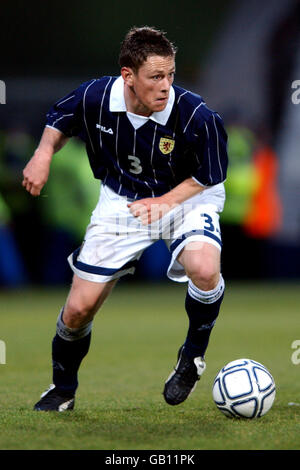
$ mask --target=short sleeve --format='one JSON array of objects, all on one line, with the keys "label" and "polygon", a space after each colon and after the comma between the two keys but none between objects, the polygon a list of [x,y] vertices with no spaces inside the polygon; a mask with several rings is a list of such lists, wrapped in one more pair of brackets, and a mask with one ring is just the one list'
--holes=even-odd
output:
[{"label": "short sleeve", "polygon": [[223,182],[226,178],[228,162],[227,147],[227,135],[221,118],[218,114],[214,112],[204,122],[196,133],[195,153],[200,164],[197,169],[193,172],[192,177],[203,186],[211,186]]},{"label": "short sleeve", "polygon": [[83,108],[82,104],[84,95],[87,88],[92,81],[84,83],[67,95],[59,100],[51,107],[46,116],[46,126],[54,128],[60,131],[68,137],[77,136],[81,132],[83,116],[82,108]]}]

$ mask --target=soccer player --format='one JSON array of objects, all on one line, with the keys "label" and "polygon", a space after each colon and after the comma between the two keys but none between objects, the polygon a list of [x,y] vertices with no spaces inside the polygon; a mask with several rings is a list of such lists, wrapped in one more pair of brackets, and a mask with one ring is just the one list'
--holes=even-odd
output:
[{"label": "soccer player", "polygon": [[225,197],[223,184],[227,169],[227,136],[220,116],[209,108],[200,96],[173,84],[174,78],[176,49],[163,32],[148,26],[130,29],[121,46],[119,61],[121,73],[119,77],[106,76],[88,81],[55,103],[47,115],[47,123],[37,149],[23,171],[23,186],[34,196],[38,196],[47,181],[52,157],[72,136],[78,136],[85,142],[88,156],[94,176],[102,181],[99,201],[92,215],[82,246],[68,257],[68,261],[74,273],[71,289],[57,320],[56,333],[52,343],[53,383],[33,408],[40,411],[73,409],[80,365],[89,349],[93,318],[121,276],[134,272],[135,265],[144,250],[159,238],[164,239],[172,256],[167,276],[174,281],[188,283],[185,306],[189,321],[188,331],[178,352],[177,365],[165,383],[163,394],[167,403],[173,406],[183,402],[193,390],[205,368],[204,357],[211,331],[218,316],[224,292],[224,281],[220,271],[221,236],[218,213],[222,211]]}]

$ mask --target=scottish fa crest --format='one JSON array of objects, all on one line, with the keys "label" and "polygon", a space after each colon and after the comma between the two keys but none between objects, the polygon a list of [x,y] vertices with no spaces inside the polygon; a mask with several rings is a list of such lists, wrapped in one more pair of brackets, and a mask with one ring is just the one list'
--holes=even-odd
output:
[{"label": "scottish fa crest", "polygon": [[175,145],[175,141],[173,139],[166,137],[162,137],[160,140],[159,144],[159,148],[162,153],[166,155],[167,154],[171,153],[173,150]]}]

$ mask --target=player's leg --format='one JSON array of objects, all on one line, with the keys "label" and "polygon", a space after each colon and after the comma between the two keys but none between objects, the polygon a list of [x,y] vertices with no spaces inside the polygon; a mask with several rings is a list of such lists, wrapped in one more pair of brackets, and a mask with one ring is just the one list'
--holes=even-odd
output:
[{"label": "player's leg", "polygon": [[222,202],[225,196],[217,187],[191,199],[190,204],[182,206],[183,216],[174,219],[175,230],[167,241],[172,257],[168,272],[168,278],[178,282],[188,282],[185,304],[186,312],[189,319],[189,328],[183,346],[179,349],[177,365],[165,384],[164,397],[169,404],[176,405],[185,400],[194,388],[206,367],[204,358],[211,332],[218,316],[224,293],[224,281],[220,271],[220,258],[222,246],[221,233],[219,223],[219,213],[222,209]]},{"label": "player's leg", "polygon": [[192,359],[196,357],[204,357],[208,344],[210,335],[218,316],[223,298],[225,285],[223,278],[220,272],[220,250],[211,244],[200,241],[195,241],[188,244],[178,258],[180,263],[184,266],[185,270],[189,279],[187,292],[185,302],[186,311],[189,318],[189,328],[184,347],[185,352],[188,357]]},{"label": "player's leg", "polygon": [[60,411],[67,409],[72,409],[74,405],[75,393],[78,386],[78,372],[81,362],[88,352],[91,339],[91,333],[93,318],[111,291],[117,280],[101,283],[91,282],[74,275],[72,286],[65,305],[60,314],[57,321],[56,332],[52,342],[53,387],[47,392],[35,406],[35,410],[42,411],[47,411],[51,410]]},{"label": "player's leg", "polygon": [[117,279],[110,281],[99,283],[101,282],[92,282],[81,278],[74,274],[72,285],[64,307],[62,318],[64,323],[68,328],[73,329],[80,328],[92,321],[94,316],[100,308],[112,290],[116,283]]},{"label": "player's leg", "polygon": [[224,293],[224,282],[220,272],[220,250],[213,245],[202,241],[195,241],[187,244],[178,257],[178,261],[184,268],[189,280],[185,303],[186,311],[189,318],[189,327],[186,339],[184,344],[180,349],[178,355],[178,362],[174,372],[170,376],[165,384],[164,393],[165,400],[172,405],[176,405],[184,401],[194,389],[206,367],[204,359],[205,352],[207,348],[211,332],[219,312]]},{"label": "player's leg", "polygon": [[53,340],[52,345],[53,375],[53,382],[58,388],[75,393],[78,385],[77,374],[81,362],[88,352],[90,344],[93,318],[111,291],[116,282],[116,280],[104,283],[99,283],[91,282],[74,275],[72,286],[65,305],[58,318],[56,334]]}]

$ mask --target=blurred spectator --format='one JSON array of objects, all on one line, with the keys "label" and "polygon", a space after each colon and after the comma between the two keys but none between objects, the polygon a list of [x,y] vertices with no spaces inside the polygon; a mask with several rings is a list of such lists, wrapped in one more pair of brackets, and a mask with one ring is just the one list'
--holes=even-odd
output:
[{"label": "blurred spectator", "polygon": [[221,216],[223,240],[224,246],[222,264],[223,272],[230,278],[255,278],[268,275],[267,271],[269,263],[267,263],[268,251],[268,241],[280,227],[281,217],[281,206],[277,188],[277,158],[273,150],[266,142],[265,135],[262,139],[258,138],[258,133],[243,125],[235,123],[227,127],[229,139],[228,144],[229,166],[227,179],[225,183],[226,195],[226,202],[224,210]]},{"label": "blurred spectator", "polygon": [[169,251],[166,245],[164,240],[158,240],[151,246],[145,250],[139,261],[136,271],[136,278],[151,281],[167,282],[166,273],[171,260],[171,256]]},{"label": "blurred spectator", "polygon": [[276,234],[281,226],[282,212],[281,202],[277,188],[278,162],[277,156],[272,148],[267,144],[262,143],[255,151],[253,157],[253,161],[254,175],[256,183],[244,221],[243,225],[245,233],[251,237],[262,239],[269,238]]},{"label": "blurred spectator", "polygon": [[12,276],[16,278],[6,282],[19,284],[25,281],[25,271],[29,281],[35,276],[31,270],[32,261],[35,257],[35,252],[38,247],[36,240],[37,233],[35,229],[35,220],[33,208],[35,204],[29,196],[25,194],[21,185],[20,186],[22,168],[32,151],[34,144],[33,140],[27,132],[22,129],[12,128],[0,134],[0,191],[1,195],[2,239],[1,249],[2,253],[2,259],[1,263],[4,267],[2,277]]},{"label": "blurred spectator", "polygon": [[255,177],[255,173],[253,165],[253,154],[256,141],[254,133],[248,128],[242,125],[229,125],[226,128],[228,135],[228,144],[229,166],[227,180],[225,181],[226,199],[226,203],[223,211],[221,215],[221,221],[229,225],[238,226],[242,226],[250,204],[251,198],[257,183]]},{"label": "blurred spectator", "polygon": [[25,272],[21,256],[16,244],[14,235],[10,225],[11,223],[11,218],[9,209],[0,193],[0,286],[10,287],[14,287],[25,284],[26,280]]}]

